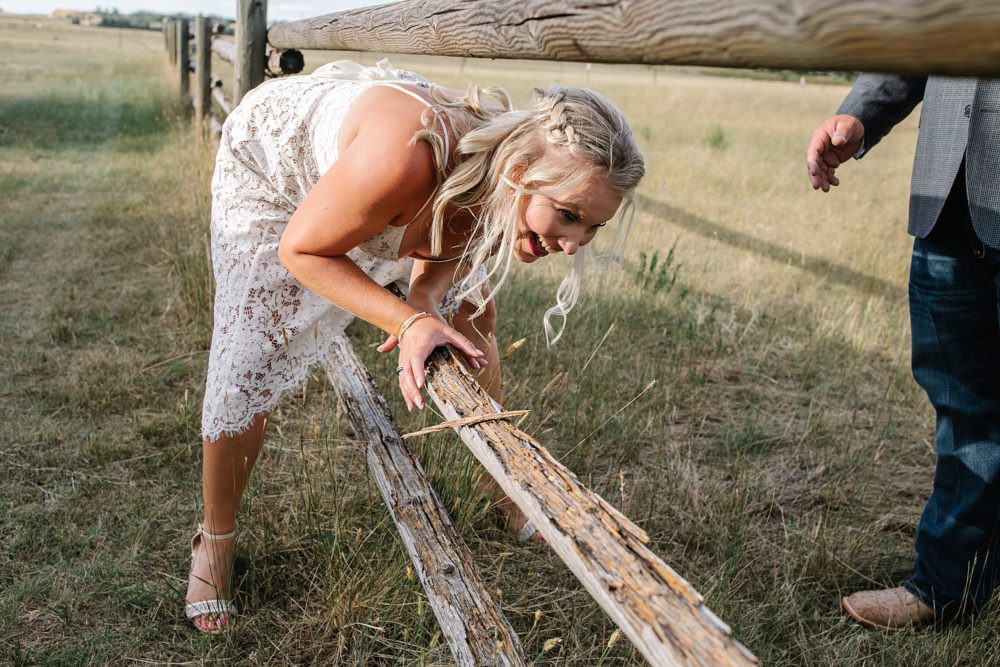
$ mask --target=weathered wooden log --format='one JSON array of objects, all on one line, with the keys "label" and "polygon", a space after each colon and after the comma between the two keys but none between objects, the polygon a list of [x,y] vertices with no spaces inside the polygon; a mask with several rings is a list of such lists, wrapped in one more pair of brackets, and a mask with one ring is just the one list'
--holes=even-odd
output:
[{"label": "weathered wooden log", "polygon": [[236,59],[236,47],[234,41],[224,38],[216,37],[212,39],[212,51],[226,62],[235,65]]},{"label": "weathered wooden log", "polygon": [[189,29],[187,19],[177,19],[176,24],[177,52],[178,64],[178,80],[179,92],[181,99],[186,101],[190,95],[190,73],[189,69],[190,65],[189,52]]},{"label": "weathered wooden log", "polygon": [[518,638],[479,575],[469,550],[462,540],[418,463],[404,445],[382,398],[375,390],[368,372],[345,337],[337,337],[326,371],[355,433],[366,440],[366,453],[369,469],[397,526],[399,533],[427,595],[429,603],[458,664],[464,666],[523,665],[527,662]]},{"label": "weathered wooden log", "polygon": [[507,0],[408,0],[386,5],[348,11],[272,26],[267,40],[276,48],[323,49],[472,57],[540,59],[567,61],[689,65],[810,70],[848,70],[1000,76],[1000,1],[987,0],[847,0],[834,4],[820,0],[603,0],[522,0],[514,3]]},{"label": "weathered wooden log", "polygon": [[266,70],[266,74],[271,77],[278,77],[287,75],[296,74],[302,71],[304,67],[304,57],[300,50],[294,49],[274,49],[270,53],[267,60]]},{"label": "weathered wooden log", "polygon": [[236,50],[235,71],[234,104],[238,104],[245,94],[265,80],[267,18],[267,0],[237,0],[237,19],[235,41]]},{"label": "weathered wooden log", "polygon": [[196,121],[200,126],[208,118],[211,110],[211,25],[205,17],[200,16],[195,19],[195,54],[196,66],[195,71],[196,75],[195,98],[194,102]]},{"label": "weathered wooden log", "polygon": [[212,85],[211,96],[216,102],[224,116],[228,116],[232,111],[233,106],[230,100],[226,98],[225,94],[222,87],[222,81],[219,79],[214,79]]},{"label": "weathered wooden log", "polygon": [[[648,540],[644,532],[599,496],[582,486],[574,474],[553,458],[536,440],[506,421],[487,421],[455,430],[503,491],[514,501],[595,599],[651,664],[708,667],[745,667],[756,664],[756,658],[732,637],[730,629],[709,610],[698,593],[645,545]],[[439,349],[429,358],[428,392],[445,418],[452,420],[501,410],[448,350]]]}]

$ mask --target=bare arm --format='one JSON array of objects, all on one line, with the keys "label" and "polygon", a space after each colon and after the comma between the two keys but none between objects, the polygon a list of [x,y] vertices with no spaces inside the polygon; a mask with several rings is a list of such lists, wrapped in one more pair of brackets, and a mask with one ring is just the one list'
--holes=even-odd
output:
[{"label": "bare arm", "polygon": [[835,169],[854,156],[860,157],[875,145],[922,100],[927,81],[927,77],[867,73],[859,76],[837,113],[815,129],[807,150],[807,163],[809,178],[813,188],[828,192],[831,187],[840,185]]},{"label": "bare arm", "polygon": [[[309,193],[287,225],[279,244],[279,258],[289,271],[309,289],[390,334],[396,334],[404,321],[418,311],[370,279],[347,255],[351,249],[382,231],[389,224],[410,219],[433,190],[435,177],[430,149],[423,141],[409,146],[410,139],[419,126],[419,113],[402,113],[399,105],[374,104],[365,114],[349,144],[344,146],[337,161]],[[434,317],[416,321],[407,333],[400,354],[400,364],[413,383],[404,394],[408,405],[422,406],[419,390],[423,385],[423,363],[435,346],[452,343],[472,359],[482,358],[482,353],[463,335]]]},{"label": "bare arm", "polygon": [[[406,301],[418,311],[424,311],[444,321],[437,309],[450,288],[460,281],[465,275],[457,259],[452,262],[428,262],[417,259],[413,264]],[[378,347],[378,352],[387,353],[394,349],[398,343],[396,335],[390,334],[384,343]]]}]

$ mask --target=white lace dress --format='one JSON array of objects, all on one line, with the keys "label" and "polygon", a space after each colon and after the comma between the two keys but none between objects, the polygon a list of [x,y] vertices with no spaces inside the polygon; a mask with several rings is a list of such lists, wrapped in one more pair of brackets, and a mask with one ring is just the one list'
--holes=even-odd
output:
[{"label": "white lace dress", "polygon": [[[271,411],[283,393],[302,385],[311,365],[323,361],[336,334],[342,333],[354,316],[304,287],[278,260],[277,245],[288,220],[320,177],[336,161],[340,123],[353,101],[369,87],[395,81],[426,87],[428,83],[413,73],[392,69],[386,60],[371,68],[344,61],[320,67],[312,75],[268,81],[249,93],[228,118],[223,128],[212,185],[212,259],[216,286],[214,324],[202,418],[202,435],[209,440],[246,431],[256,414]],[[369,277],[383,286],[409,278],[412,260],[397,257],[404,227],[390,227],[347,253]]]}]

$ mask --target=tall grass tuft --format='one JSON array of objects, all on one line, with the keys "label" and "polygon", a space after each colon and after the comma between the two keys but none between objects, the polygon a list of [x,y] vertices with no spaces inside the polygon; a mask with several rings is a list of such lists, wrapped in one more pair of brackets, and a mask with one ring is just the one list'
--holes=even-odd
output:
[{"label": "tall grass tuft", "polygon": [[724,150],[729,144],[728,138],[724,129],[719,125],[712,125],[705,134],[702,140],[705,146],[715,150]]}]

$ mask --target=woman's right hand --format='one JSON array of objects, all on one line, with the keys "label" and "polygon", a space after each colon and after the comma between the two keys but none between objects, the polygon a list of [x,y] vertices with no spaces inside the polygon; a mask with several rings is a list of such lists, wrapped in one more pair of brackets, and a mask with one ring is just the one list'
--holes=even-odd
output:
[{"label": "woman's right hand", "polygon": [[466,355],[471,366],[478,369],[487,365],[484,352],[478,348],[461,333],[435,317],[424,317],[414,322],[408,329],[399,343],[398,378],[400,389],[409,410],[415,405],[422,410],[424,403],[421,392],[425,382],[424,367],[426,360],[436,347],[450,343]]}]

